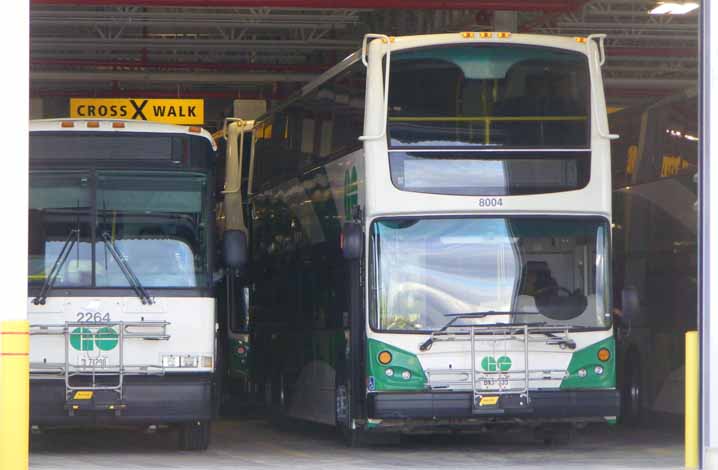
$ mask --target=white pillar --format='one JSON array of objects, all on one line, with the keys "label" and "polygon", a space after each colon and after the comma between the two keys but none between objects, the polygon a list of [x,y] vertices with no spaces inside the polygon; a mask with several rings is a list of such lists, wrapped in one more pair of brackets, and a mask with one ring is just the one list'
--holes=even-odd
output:
[{"label": "white pillar", "polygon": [[0,320],[25,320],[27,316],[27,272],[28,256],[27,252],[28,224],[28,132],[29,106],[29,0],[14,0],[3,4],[4,14],[13,20],[0,29],[0,43],[5,44],[6,63],[13,69],[3,74],[1,81],[5,90],[3,97],[5,112],[0,113],[0,130],[3,134],[2,167],[3,165],[0,203],[0,212],[4,221],[3,228],[0,232],[0,245],[2,252],[0,267]]},{"label": "white pillar", "polygon": [[26,470],[28,465],[29,343],[27,318],[28,168],[29,70],[29,0],[14,0],[3,4],[4,14],[10,19],[0,31],[0,43],[5,45],[4,52],[11,67],[2,77],[5,112],[0,113],[0,128],[3,133],[3,165],[0,208],[4,223],[0,233],[0,248],[2,252],[0,267],[0,381],[0,468]]},{"label": "white pillar", "polygon": [[701,254],[701,315],[702,407],[702,425],[703,469],[718,470],[718,341],[718,260],[718,58],[714,55],[718,53],[718,3],[705,1],[702,5],[703,48],[701,57],[703,106],[702,115],[701,152],[701,181],[700,185],[701,203]]}]

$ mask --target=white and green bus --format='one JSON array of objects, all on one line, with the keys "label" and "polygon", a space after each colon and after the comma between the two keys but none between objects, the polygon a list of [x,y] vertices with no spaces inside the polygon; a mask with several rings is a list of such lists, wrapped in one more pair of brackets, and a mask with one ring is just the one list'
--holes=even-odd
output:
[{"label": "white and green bus", "polygon": [[216,145],[208,132],[198,127],[127,121],[45,120],[30,122],[29,264],[28,315],[31,326],[30,359],[30,423],[37,426],[115,424],[179,426],[180,446],[185,449],[205,449],[209,441],[209,425],[212,415],[216,323],[212,281],[214,265],[213,178]]},{"label": "white and green bus", "polygon": [[249,192],[249,261],[244,271],[249,293],[249,319],[253,354],[262,359],[254,374],[273,410],[280,415],[334,425],[353,443],[364,433],[474,429],[517,424],[531,426],[547,439],[571,426],[616,420],[618,412],[610,271],[611,176],[609,135],[600,67],[604,60],[602,37],[574,38],[504,33],[468,32],[406,37],[366,36],[362,49],[302,88],[294,97],[257,120]]}]

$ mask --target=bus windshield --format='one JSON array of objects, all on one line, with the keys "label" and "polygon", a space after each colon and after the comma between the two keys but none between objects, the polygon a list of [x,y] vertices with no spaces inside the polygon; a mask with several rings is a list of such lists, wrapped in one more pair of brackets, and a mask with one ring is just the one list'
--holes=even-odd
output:
[{"label": "bus windshield", "polygon": [[371,259],[372,327],[382,331],[433,331],[445,325],[452,315],[480,312],[512,312],[505,315],[493,315],[469,321],[478,324],[509,323],[541,323],[571,327],[607,328],[611,321],[607,283],[608,226],[605,219],[595,218],[531,217],[497,217],[493,218],[421,218],[384,219],[374,222],[371,229]]},{"label": "bus windshield", "polygon": [[53,287],[83,287],[130,288],[130,282],[110,250],[113,246],[144,287],[188,288],[205,286],[208,282],[207,239],[206,177],[198,174],[151,172],[99,171],[93,173],[32,172],[30,179],[30,214],[29,281],[31,286],[43,284],[56,261],[70,233],[76,237],[66,261],[58,265],[59,272]]},{"label": "bus windshield", "polygon": [[483,148],[587,148],[589,143],[589,74],[587,57],[581,53],[560,49],[523,45],[495,44],[472,44],[427,47],[400,51],[391,54],[391,69],[388,120],[389,145],[393,147],[469,146]]}]

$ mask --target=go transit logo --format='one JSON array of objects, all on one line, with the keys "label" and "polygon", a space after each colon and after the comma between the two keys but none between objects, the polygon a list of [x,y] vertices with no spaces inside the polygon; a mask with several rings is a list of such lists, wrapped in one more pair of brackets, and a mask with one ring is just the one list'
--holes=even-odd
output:
[{"label": "go transit logo", "polygon": [[82,351],[92,351],[96,348],[102,351],[110,351],[117,347],[118,343],[118,333],[114,328],[108,327],[102,327],[96,330],[85,327],[77,327],[70,334],[70,344],[75,350]]},{"label": "go transit logo", "polygon": [[484,371],[491,372],[505,372],[511,369],[512,363],[510,357],[506,356],[501,356],[498,358],[491,356],[485,356],[481,362],[481,366]]}]

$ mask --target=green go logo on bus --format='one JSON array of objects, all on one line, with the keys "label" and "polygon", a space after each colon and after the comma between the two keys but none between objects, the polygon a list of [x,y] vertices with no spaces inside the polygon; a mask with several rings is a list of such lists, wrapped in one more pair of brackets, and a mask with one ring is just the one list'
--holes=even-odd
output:
[{"label": "green go logo on bus", "polygon": [[82,351],[92,351],[96,348],[102,351],[109,351],[117,347],[118,341],[118,333],[112,327],[104,327],[100,328],[95,331],[86,327],[77,327],[70,334],[70,344],[75,350]]},{"label": "green go logo on bus", "polygon": [[498,371],[505,372],[511,369],[512,363],[510,357],[506,356],[501,356],[498,358],[491,356],[485,356],[481,362],[481,366],[484,371],[491,372],[496,372]]}]

